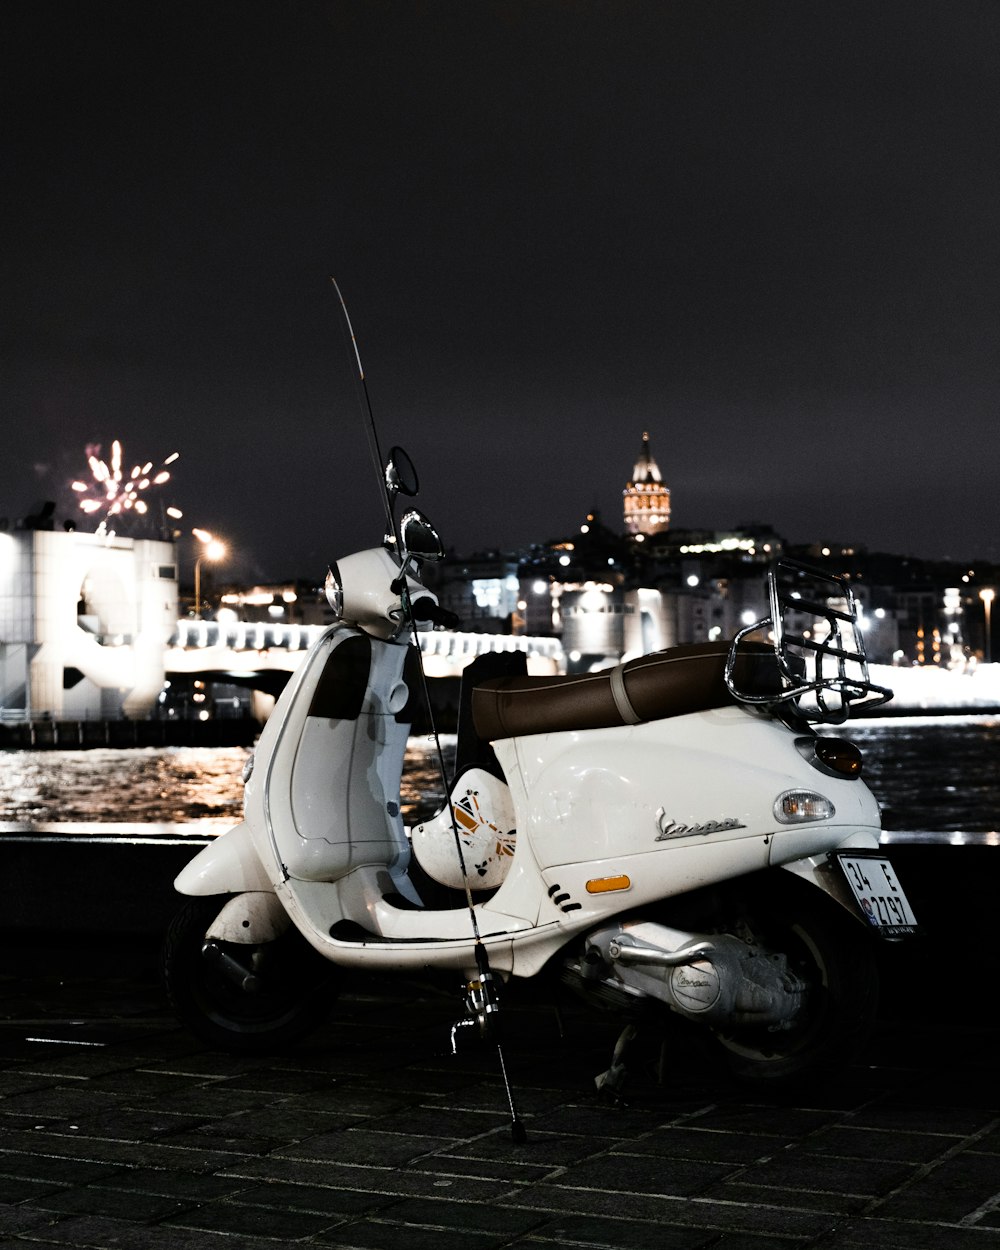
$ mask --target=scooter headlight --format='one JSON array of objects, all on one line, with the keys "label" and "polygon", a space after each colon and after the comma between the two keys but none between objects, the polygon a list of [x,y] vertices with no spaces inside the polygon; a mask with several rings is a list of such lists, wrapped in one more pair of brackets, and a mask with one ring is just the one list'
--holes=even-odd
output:
[{"label": "scooter headlight", "polygon": [[339,621],[342,617],[344,603],[343,588],[338,567],[334,561],[329,567],[325,579],[324,590],[327,601],[334,614],[334,618]]},{"label": "scooter headlight", "polygon": [[793,824],[828,819],[835,815],[835,807],[829,799],[818,793],[805,790],[788,790],[779,795],[775,801],[773,809],[775,819],[782,824]]}]

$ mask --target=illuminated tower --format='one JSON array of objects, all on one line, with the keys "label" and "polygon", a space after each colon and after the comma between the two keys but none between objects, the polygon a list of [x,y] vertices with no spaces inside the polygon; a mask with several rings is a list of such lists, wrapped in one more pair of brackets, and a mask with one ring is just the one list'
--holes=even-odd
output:
[{"label": "illuminated tower", "polygon": [[633,535],[651,535],[663,532],[669,528],[670,516],[670,491],[664,484],[657,464],[650,451],[648,433],[643,433],[640,454],[634,466],[632,479],[623,491],[624,507],[624,520],[627,532]]}]

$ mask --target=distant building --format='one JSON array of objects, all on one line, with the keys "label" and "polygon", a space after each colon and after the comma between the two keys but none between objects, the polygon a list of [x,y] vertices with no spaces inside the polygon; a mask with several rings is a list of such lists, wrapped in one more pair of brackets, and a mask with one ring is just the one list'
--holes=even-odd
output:
[{"label": "distant building", "polygon": [[670,492],[663,482],[659,468],[650,450],[648,433],[643,432],[640,454],[634,466],[632,478],[625,487],[623,494],[624,505],[623,509],[625,528],[629,534],[650,536],[668,530],[670,522]]}]

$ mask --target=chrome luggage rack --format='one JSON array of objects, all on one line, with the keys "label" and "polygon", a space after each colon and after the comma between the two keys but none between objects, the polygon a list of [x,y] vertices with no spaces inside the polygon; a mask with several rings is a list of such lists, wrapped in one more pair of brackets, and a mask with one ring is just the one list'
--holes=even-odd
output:
[{"label": "chrome luggage rack", "polygon": [[[846,579],[788,559],[774,560],[768,572],[770,615],[742,629],[733,640],[726,662],[724,677],[727,688],[742,703],[769,706],[793,701],[798,712],[808,720],[839,723],[847,719],[854,703],[871,709],[891,700],[893,692],[870,681],[868,662],[855,597]],[[733,677],[740,646],[749,636],[761,633],[773,647],[779,678],[779,689],[764,694],[738,688]]]}]

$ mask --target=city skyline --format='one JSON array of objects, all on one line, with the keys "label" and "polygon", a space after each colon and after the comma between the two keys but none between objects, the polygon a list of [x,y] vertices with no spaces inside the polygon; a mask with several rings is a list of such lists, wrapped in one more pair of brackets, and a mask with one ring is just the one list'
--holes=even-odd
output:
[{"label": "city skyline", "polygon": [[515,546],[569,532],[595,507],[614,524],[640,435],[647,429],[672,497],[672,526],[723,530],[765,520],[791,542],[824,541],[937,559],[1000,561],[994,482],[1000,362],[996,341],[1000,241],[995,230],[1000,12],[983,0],[945,9],[930,0],[804,6],[785,0],[650,3],[646,0],[405,5],[318,0],[283,11],[260,0],[147,8],[112,0],[98,7],[15,0],[0,16],[8,62],[0,86],[11,122],[3,138],[8,208],[0,337],[7,450],[0,471],[2,513],[17,517],[48,498],[60,509],[91,445],[159,464],[178,451],[171,498],[190,526],[221,533],[242,578],[318,574],[332,557],[378,542],[382,520],[352,350],[330,277],[337,278],[351,314],[382,446],[405,445],[422,473],[421,505],[456,550]]}]

